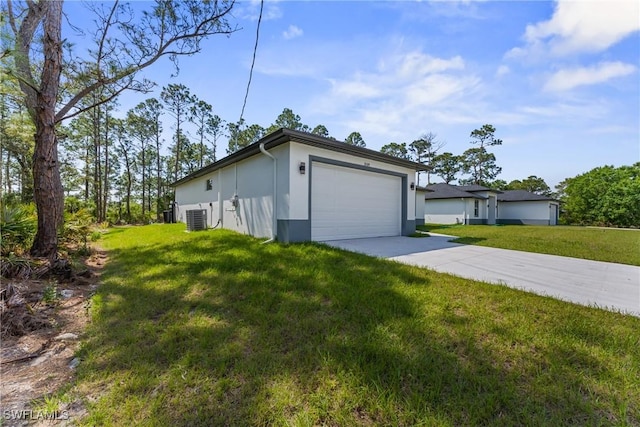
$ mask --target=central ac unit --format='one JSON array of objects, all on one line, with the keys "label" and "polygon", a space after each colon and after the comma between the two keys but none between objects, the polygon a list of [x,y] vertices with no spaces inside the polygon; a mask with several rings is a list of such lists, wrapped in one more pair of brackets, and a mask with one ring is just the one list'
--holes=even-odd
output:
[{"label": "central ac unit", "polygon": [[203,230],[207,228],[207,211],[203,209],[197,210],[186,210],[187,230],[192,231]]}]

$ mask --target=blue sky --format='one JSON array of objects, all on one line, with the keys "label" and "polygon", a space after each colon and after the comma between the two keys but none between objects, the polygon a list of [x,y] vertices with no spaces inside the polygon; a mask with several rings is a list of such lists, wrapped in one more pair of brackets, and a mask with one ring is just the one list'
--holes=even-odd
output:
[{"label": "blue sky", "polygon": [[[389,142],[411,142],[425,132],[433,132],[447,145],[442,150],[460,154],[470,146],[470,132],[486,123],[493,124],[504,144],[493,149],[503,172],[499,178],[509,181],[537,174],[551,185],[604,164],[623,165],[640,161],[640,8],[638,1],[482,2],[471,1],[411,2],[336,1],[332,2],[266,1],[253,79],[244,118],[248,124],[270,125],[285,107],[294,110],[308,126],[324,124],[334,138],[343,139],[353,130],[361,133],[369,148],[376,149]],[[228,37],[220,36],[207,41],[201,54],[181,60],[179,77],[171,78],[172,69],[168,61],[156,64],[143,74],[158,83],[158,91],[152,95],[129,94],[120,100],[123,112],[149,96],[157,96],[163,84],[184,83],[199,97],[212,104],[216,113],[227,121],[239,120],[255,39],[259,2],[245,2],[237,4],[233,15],[242,30]]]}]

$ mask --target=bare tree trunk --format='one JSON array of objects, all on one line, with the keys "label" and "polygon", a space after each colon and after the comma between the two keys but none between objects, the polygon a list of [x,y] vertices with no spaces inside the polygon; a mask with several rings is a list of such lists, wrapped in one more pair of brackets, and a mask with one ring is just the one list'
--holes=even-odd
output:
[{"label": "bare tree trunk", "polygon": [[125,162],[127,182],[126,187],[126,209],[127,223],[130,224],[132,223],[130,204],[131,200],[132,186],[132,165],[129,158],[129,154],[123,145],[123,153]]},{"label": "bare tree trunk", "polygon": [[27,156],[22,155],[16,156],[16,160],[20,168],[20,181],[21,199],[23,203],[29,203],[33,201],[33,190],[32,186],[33,180],[29,173],[33,168],[33,166],[29,164]]},{"label": "bare tree trunk", "polygon": [[101,217],[102,211],[102,170],[101,163],[102,165],[101,152],[101,135],[99,131],[101,112],[99,107],[92,109],[94,155],[94,189],[95,211],[97,221],[101,222],[105,220]]},{"label": "bare tree trunk", "polygon": [[153,178],[152,180],[153,173],[152,160],[150,157],[150,151],[148,158],[149,163],[147,169],[147,185],[146,183],[147,190],[146,194],[147,200],[146,199],[147,207],[147,211],[150,215],[152,211],[152,198]]},{"label": "bare tree trunk", "polygon": [[90,172],[89,165],[89,159],[90,151],[89,153],[90,148],[88,144],[86,145],[85,154],[85,162],[84,185],[84,199],[85,203],[88,202],[89,198],[90,191],[89,188],[89,181],[90,183],[89,176]]},{"label": "bare tree trunk", "polygon": [[34,197],[38,216],[38,226],[36,235],[30,251],[32,255],[46,257],[53,259],[57,258],[58,236],[57,232],[63,221],[63,215],[64,195],[60,175],[55,127],[56,121],[55,112],[61,72],[62,50],[61,33],[62,1],[48,2],[43,23],[43,36],[44,58],[40,89],[36,96],[36,104],[33,109],[36,128],[36,141],[33,158]]},{"label": "bare tree trunk", "polygon": [[6,193],[11,195],[12,191],[10,175],[10,159],[11,161],[10,153],[7,151],[6,155],[5,172]]},{"label": "bare tree trunk", "polygon": [[[9,167],[10,153],[2,148],[6,147],[5,146],[5,137],[6,133],[5,126],[7,118],[6,115],[6,108],[4,95],[1,100],[0,109],[0,193],[1,195],[6,182],[7,184],[7,188],[10,189],[9,180]],[[5,164],[4,160],[5,156],[4,157],[5,150],[7,160]],[[6,192],[10,194],[10,191]]]},{"label": "bare tree trunk", "polygon": [[146,191],[146,154],[145,152],[146,148],[144,142],[142,144],[141,156],[142,168],[141,166],[142,174],[142,216],[144,219],[145,215],[145,211]]},{"label": "bare tree trunk", "polygon": [[109,196],[109,174],[110,170],[109,155],[109,113],[107,105],[105,105],[105,125],[104,146],[105,160],[104,171],[104,175],[102,187],[103,187],[103,191],[102,214],[101,212],[102,221],[105,221],[107,217],[107,208]]},{"label": "bare tree trunk", "polygon": [[181,140],[179,110],[178,111],[177,127],[176,136],[176,157],[175,168],[174,181],[177,181],[179,176],[180,162],[180,157],[181,145],[180,147]]},{"label": "bare tree trunk", "polygon": [[[147,205],[149,214],[151,213],[152,209],[152,196],[151,198],[152,190],[152,180],[148,178],[147,191]],[[152,172],[150,168],[148,176],[151,177]]]},{"label": "bare tree trunk", "polygon": [[[157,184],[156,193],[156,199],[157,207],[156,205],[157,217],[158,222],[162,219],[161,211],[163,207],[161,203],[161,165],[160,142],[160,136],[158,131],[156,131],[156,165],[157,179],[156,186]],[[157,126],[157,119],[156,124]]]},{"label": "bare tree trunk", "polygon": [[202,132],[200,136],[200,153],[199,166],[200,170],[203,166],[204,154],[204,133]]}]

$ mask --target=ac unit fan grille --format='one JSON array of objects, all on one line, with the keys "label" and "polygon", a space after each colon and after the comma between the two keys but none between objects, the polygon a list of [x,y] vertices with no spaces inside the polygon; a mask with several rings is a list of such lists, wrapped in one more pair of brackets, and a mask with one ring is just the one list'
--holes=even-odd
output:
[{"label": "ac unit fan grille", "polygon": [[203,230],[207,228],[207,211],[203,209],[203,210],[186,210],[187,228],[188,231],[192,231]]}]

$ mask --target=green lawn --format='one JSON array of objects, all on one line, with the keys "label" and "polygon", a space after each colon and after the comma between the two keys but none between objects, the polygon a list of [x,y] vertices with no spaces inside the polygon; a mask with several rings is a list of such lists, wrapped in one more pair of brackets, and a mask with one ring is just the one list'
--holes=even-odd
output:
[{"label": "green lawn", "polygon": [[347,252],[317,244],[261,245],[259,240],[222,230],[186,233],[182,224],[114,229],[102,241],[111,256],[91,309],[93,320],[83,344],[77,382],[71,392],[83,396],[89,412],[82,425],[304,425],[640,425],[640,319],[586,307]]},{"label": "green lawn", "polygon": [[572,257],[640,266],[640,230],[614,229],[604,229],[568,226],[523,226],[519,225],[503,226],[471,225],[448,225],[429,224],[417,227],[421,230],[453,235],[459,237],[455,242],[469,244],[499,248]]}]

